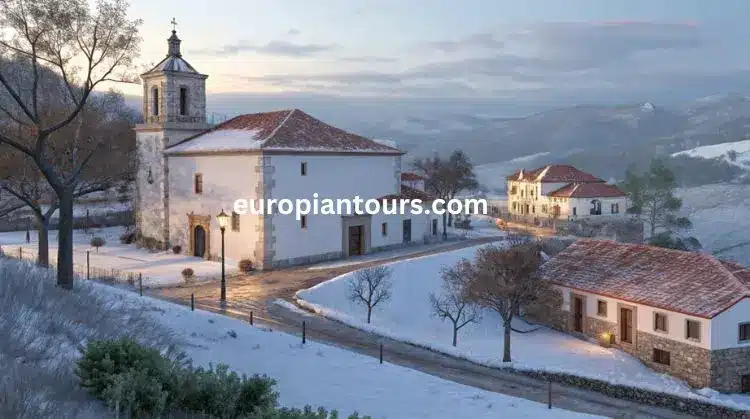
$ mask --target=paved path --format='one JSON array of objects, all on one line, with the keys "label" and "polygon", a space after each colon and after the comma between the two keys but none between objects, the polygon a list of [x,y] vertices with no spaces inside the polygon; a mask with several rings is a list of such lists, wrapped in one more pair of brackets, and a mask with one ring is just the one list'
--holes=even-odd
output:
[{"label": "paved path", "polygon": [[[548,403],[549,382],[480,365],[413,345],[381,337],[302,310],[294,310],[272,303],[277,298],[291,301],[297,290],[307,288],[353,270],[385,262],[380,260],[328,269],[316,269],[300,268],[267,272],[230,279],[227,286],[228,304],[222,309],[218,303],[219,285],[217,281],[165,289],[154,290],[152,295],[189,306],[191,294],[196,295],[196,308],[216,312],[248,321],[252,312],[254,322],[273,329],[301,336],[302,322],[306,324],[306,338],[375,357],[379,356],[381,342],[384,349],[384,361],[413,369],[462,384],[543,403]],[[642,405],[602,395],[592,391],[552,384],[552,404],[558,408],[616,418],[684,418],[688,416],[665,409]],[[461,242],[441,248],[394,258],[387,261],[406,259],[496,241],[496,237]]]}]

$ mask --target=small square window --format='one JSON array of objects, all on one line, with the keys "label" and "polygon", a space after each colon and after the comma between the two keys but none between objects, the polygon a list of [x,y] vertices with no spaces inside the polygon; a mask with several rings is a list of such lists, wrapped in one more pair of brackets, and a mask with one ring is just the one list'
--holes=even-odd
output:
[{"label": "small square window", "polygon": [[382,236],[387,236],[387,223],[382,223],[381,228],[381,232]]},{"label": "small square window", "polygon": [[599,316],[606,317],[607,315],[607,302],[603,300],[598,300],[597,303],[597,315]]},{"label": "small square window", "polygon": [[750,341],[750,323],[744,323],[739,325],[739,340],[742,341]]},{"label": "small square window", "polygon": [[664,365],[670,365],[670,360],[671,356],[670,352],[655,348],[653,350],[653,362],[658,363]]},{"label": "small square window", "polygon": [[301,165],[301,174],[302,176],[306,176],[307,174],[307,162],[302,162]]},{"label": "small square window", "polygon": [[686,339],[695,340],[700,341],[700,322],[693,320],[686,320]]},{"label": "small square window", "polygon": [[203,181],[202,174],[198,173],[195,174],[194,183],[194,190],[196,194],[202,194],[203,192]]},{"label": "small square window", "polygon": [[302,215],[300,221],[300,225],[302,229],[306,229],[307,227],[307,217],[306,215]]},{"label": "small square window", "polygon": [[667,326],[667,315],[663,313],[654,313],[654,331],[666,332],[668,331]]},{"label": "small square window", "polygon": [[240,216],[237,212],[232,212],[231,217],[231,225],[232,231],[237,232],[241,231],[240,230]]},{"label": "small square window", "polygon": [[433,236],[437,236],[438,234],[438,221],[437,219],[433,219],[432,222],[432,234]]},{"label": "small square window", "polygon": [[575,207],[572,208],[572,213],[574,216],[577,215],[577,208]]}]

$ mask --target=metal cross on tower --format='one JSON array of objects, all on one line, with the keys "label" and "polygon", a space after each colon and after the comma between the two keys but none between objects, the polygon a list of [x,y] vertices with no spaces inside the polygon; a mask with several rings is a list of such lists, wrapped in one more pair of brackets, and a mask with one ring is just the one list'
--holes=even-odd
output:
[{"label": "metal cross on tower", "polygon": [[171,21],[169,22],[171,23],[173,27],[173,31],[176,31],[177,22],[175,18],[173,17]]}]

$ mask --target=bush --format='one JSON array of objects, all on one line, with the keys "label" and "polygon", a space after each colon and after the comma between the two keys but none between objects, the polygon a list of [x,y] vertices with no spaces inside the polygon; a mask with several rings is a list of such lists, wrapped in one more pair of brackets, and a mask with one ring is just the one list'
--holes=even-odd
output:
[{"label": "bush", "polygon": [[182,270],[181,273],[185,281],[188,281],[193,278],[194,274],[194,270],[191,268],[186,268]]},{"label": "bush", "polygon": [[172,247],[172,250],[174,254],[180,254],[182,250],[182,247],[180,245],[176,245]]},{"label": "bush", "polygon": [[99,249],[99,248],[105,245],[106,243],[105,239],[101,237],[97,236],[96,236],[91,239],[90,244],[91,246],[96,248],[97,254]]},{"label": "bush", "polygon": [[132,232],[128,233],[125,233],[119,237],[121,244],[131,244],[135,241],[136,237],[136,233]]},{"label": "bush", "polygon": [[247,259],[243,259],[239,261],[238,266],[239,270],[242,272],[248,273],[252,271],[253,269],[253,263],[251,260]]}]

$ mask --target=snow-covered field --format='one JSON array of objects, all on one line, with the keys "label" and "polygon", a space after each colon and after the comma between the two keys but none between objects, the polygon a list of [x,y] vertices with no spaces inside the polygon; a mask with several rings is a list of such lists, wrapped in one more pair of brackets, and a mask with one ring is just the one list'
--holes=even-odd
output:
[{"label": "snow-covered field", "polygon": [[[451,325],[431,316],[428,296],[430,292],[439,293],[441,284],[440,270],[445,265],[453,264],[461,258],[472,258],[477,248],[469,248],[390,264],[393,270],[392,300],[375,308],[371,325],[366,324],[366,313],[361,306],[356,306],[347,299],[348,281],[355,273],[347,274],[309,289],[298,292],[297,297],[300,304],[328,317],[334,318],[350,325],[399,340],[413,343],[490,366],[502,366],[503,331],[499,315],[486,312],[480,324],[470,324],[460,331],[456,349],[451,344]],[[573,374],[641,388],[646,388],[691,397],[704,398],[693,391],[683,382],[672,377],[654,372],[635,358],[619,350],[603,348],[599,345],[580,340],[566,334],[543,328],[527,334],[513,333],[511,344],[513,361],[512,366],[520,369],[543,370]],[[729,404],[744,403],[750,409],[750,397],[715,395],[715,399],[720,399]],[[519,324],[517,328],[530,329],[531,325]]]},{"label": "snow-covered field", "polygon": [[[174,285],[184,282],[181,272],[184,268],[193,268],[197,280],[215,278],[221,274],[221,263],[181,254],[174,254],[170,251],[149,252],[145,249],[137,249],[134,244],[121,244],[119,238],[124,232],[124,227],[112,227],[99,229],[79,230],[74,230],[74,262],[79,268],[86,265],[86,251],[90,251],[90,263],[92,267],[107,270],[115,270],[125,274],[142,274],[144,286],[149,287]],[[0,247],[5,252],[12,255],[18,254],[19,246],[23,248],[24,259],[33,259],[37,252],[37,238],[32,230],[31,237],[32,241],[28,245],[25,241],[25,232],[12,232],[0,233]],[[57,230],[52,230],[49,235],[50,258],[53,263],[56,259],[57,245]],[[107,243],[97,251],[90,246],[91,238],[96,236],[103,237]],[[237,272],[237,261],[226,259],[226,273],[231,274]]]},{"label": "snow-covered field", "polygon": [[[729,163],[735,164],[744,167],[750,167],[750,140],[744,140],[742,141],[730,142],[698,147],[692,149],[674,153],[673,156],[684,155],[692,157],[701,157],[707,159],[718,158],[722,158]],[[735,160],[731,160],[726,153],[733,151],[737,153]]]},{"label": "snow-covered field", "polygon": [[[541,417],[558,418],[592,417],[559,409],[548,410],[546,405],[458,384],[389,363],[379,364],[378,359],[313,342],[302,345],[298,337],[250,325],[246,322],[211,313],[198,311],[93,282],[78,282],[73,291],[64,291],[54,285],[54,273],[0,257],[0,299],[4,304],[2,330],[4,337],[0,350],[6,380],[0,383],[5,401],[12,400],[39,401],[47,398],[61,417],[74,417],[66,412],[86,403],[90,414],[75,417],[108,417],[105,411],[83,395],[73,371],[73,363],[78,356],[75,348],[93,339],[111,339],[126,334],[162,348],[167,344],[176,344],[198,366],[225,364],[233,371],[246,375],[265,374],[277,381],[276,390],[280,392],[280,404],[289,407],[319,406],[338,410],[343,418],[355,411],[377,418],[523,418]],[[27,349],[40,342],[47,348],[54,348],[56,370],[49,371],[30,353],[8,353],[14,347],[9,342],[23,341]],[[0,405],[0,413],[16,407],[15,413],[1,417],[18,417],[21,407]],[[51,399],[48,389],[54,385],[64,392]],[[21,359],[21,374],[8,366]],[[23,333],[13,329],[30,325],[31,329]],[[36,411],[37,406],[32,406],[24,412]],[[53,417],[46,414],[31,417]]]},{"label": "snow-covered field", "polygon": [[[713,184],[696,187],[679,189],[676,194],[683,199],[683,214],[688,216],[694,225],[690,233],[698,238],[707,252],[719,251],[717,257],[732,260],[750,267],[750,185],[720,184]],[[727,248],[741,244],[746,244],[731,249]]]}]

